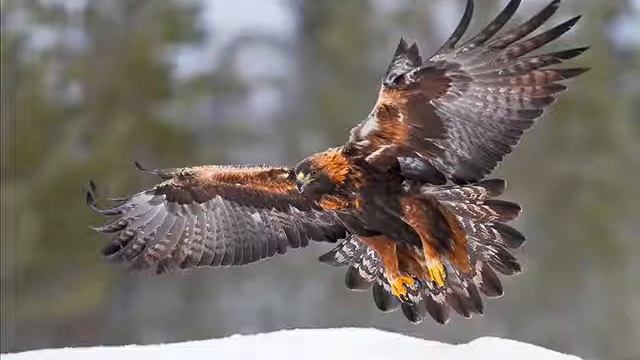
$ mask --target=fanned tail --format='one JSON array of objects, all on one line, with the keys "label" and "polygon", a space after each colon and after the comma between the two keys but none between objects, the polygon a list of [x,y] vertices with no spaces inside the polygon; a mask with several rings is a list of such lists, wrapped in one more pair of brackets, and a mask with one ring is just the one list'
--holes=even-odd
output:
[{"label": "fanned tail", "polygon": [[[503,293],[503,286],[496,272],[505,275],[512,275],[521,271],[521,266],[511,252],[524,244],[525,238],[521,233],[507,224],[516,218],[520,212],[520,206],[514,203],[494,198],[502,194],[505,188],[505,181],[494,179],[464,186],[453,185],[447,186],[425,186],[421,189],[422,195],[434,198],[454,215],[465,233],[471,271],[461,271],[453,261],[444,260],[447,274],[445,287],[438,287],[401,261],[401,269],[414,277],[415,285],[407,289],[407,295],[400,299],[393,295],[380,258],[377,254],[355,235],[344,240],[333,249],[320,257],[320,261],[333,266],[348,266],[344,282],[348,288],[354,290],[362,290],[371,287],[376,307],[382,311],[387,312],[400,309],[407,319],[414,323],[419,323],[428,315],[441,324],[448,322],[452,310],[466,318],[485,312],[482,297],[491,298],[500,297]],[[415,254],[415,259],[420,260],[421,251],[399,244],[398,257],[403,260],[401,252]]]}]

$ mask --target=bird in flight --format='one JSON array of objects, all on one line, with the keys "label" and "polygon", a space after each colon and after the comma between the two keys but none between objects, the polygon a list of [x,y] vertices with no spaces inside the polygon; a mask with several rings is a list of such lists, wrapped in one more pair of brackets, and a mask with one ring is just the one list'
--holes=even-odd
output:
[{"label": "bird in flight", "polygon": [[466,318],[483,313],[483,297],[500,297],[504,291],[497,273],[510,276],[522,270],[512,251],[524,244],[525,236],[507,224],[519,215],[520,205],[496,198],[504,191],[505,181],[485,178],[566,87],[563,83],[588,69],[551,67],[582,54],[587,47],[530,55],[570,30],[580,19],[579,15],[536,35],[531,35],[555,13],[561,1],[553,0],[529,20],[506,31],[500,31],[517,10],[521,0],[511,0],[495,19],[476,35],[459,45],[472,17],[475,2],[468,0],[460,24],[435,54],[424,60],[417,46],[401,39],[382,81],[377,100],[370,114],[352,129],[345,145],[306,157],[295,168],[264,166],[222,166],[210,165],[148,171],[164,180],[151,188],[122,199],[108,208],[97,207],[93,182],[86,194],[91,209],[115,219],[95,230],[114,235],[102,252],[108,259],[128,264],[132,269],[161,273],[203,267],[244,265],[308,245],[311,240],[336,244],[319,261],[337,266],[346,266],[346,287],[356,290],[372,288],[375,305],[384,312],[400,309],[410,322],[419,323],[428,315],[440,324],[448,322],[452,310]]}]

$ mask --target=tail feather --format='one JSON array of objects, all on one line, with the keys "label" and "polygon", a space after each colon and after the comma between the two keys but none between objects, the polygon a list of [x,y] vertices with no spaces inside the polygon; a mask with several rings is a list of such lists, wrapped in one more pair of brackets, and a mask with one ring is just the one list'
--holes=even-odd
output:
[{"label": "tail feather", "polygon": [[471,318],[471,313],[468,307],[467,300],[458,293],[454,291],[448,291],[446,298],[447,302],[456,313],[465,318]]},{"label": "tail feather", "polygon": [[353,259],[361,257],[361,253],[365,250],[365,244],[359,241],[355,241],[351,238],[349,238],[339,244],[328,252],[319,257],[320,262],[333,266],[344,266],[352,262]]},{"label": "tail feather", "polygon": [[388,291],[384,288],[381,280],[373,284],[372,292],[375,304],[378,309],[384,312],[389,312],[397,310],[400,306],[400,301]]},{"label": "tail feather", "polygon": [[495,270],[504,275],[513,275],[522,271],[521,266],[513,254],[512,254],[502,246],[498,244],[488,244],[481,242],[472,242],[471,246],[481,259],[491,266]]},{"label": "tail feather", "polygon": [[372,283],[372,292],[375,305],[381,311],[388,312],[400,309],[403,315],[412,323],[422,322],[425,317],[430,317],[440,324],[448,323],[452,310],[465,318],[484,313],[484,305],[482,297],[493,298],[500,297],[503,293],[503,286],[496,272],[505,275],[512,275],[522,271],[521,266],[510,250],[519,248],[525,241],[524,235],[505,223],[515,219],[522,210],[518,204],[507,201],[493,199],[504,192],[505,182],[499,179],[491,179],[468,185],[426,186],[420,189],[421,194],[437,200],[455,216],[466,236],[471,272],[458,269],[455,262],[443,258],[447,274],[445,288],[439,288],[425,279],[424,274],[414,274],[411,269],[400,269],[415,278],[416,287],[408,290],[408,294],[401,299],[392,295],[389,283],[385,277],[384,267],[377,254],[355,235],[341,242],[333,249],[320,257],[321,261],[334,266],[348,266],[345,281],[347,287],[356,290],[368,289]]},{"label": "tail feather", "polygon": [[416,303],[404,302],[401,304],[401,308],[402,312],[407,319],[412,323],[416,324],[422,322],[425,316],[426,312],[426,308],[423,301],[420,301]]},{"label": "tail feather", "polygon": [[477,285],[482,293],[487,297],[491,298],[495,298],[499,297],[503,295],[503,288],[502,284],[500,280],[491,267],[479,260],[476,264],[476,275],[473,280]]},{"label": "tail feather", "polygon": [[450,309],[448,305],[444,301],[444,299],[439,300],[432,294],[428,294],[424,297],[424,301],[427,313],[439,324],[445,324],[449,321],[450,317]]},{"label": "tail feather", "polygon": [[371,287],[371,282],[367,279],[361,275],[361,273],[356,266],[350,265],[347,270],[345,277],[345,284],[348,289],[355,290],[366,290]]},{"label": "tail feather", "polygon": [[488,179],[475,184],[464,186],[453,185],[433,187],[431,186],[426,186],[421,189],[422,194],[432,196],[441,201],[448,201],[452,202],[459,201],[475,201],[486,200],[501,195],[504,191],[506,184],[504,180],[500,179]]},{"label": "tail feather", "polygon": [[521,208],[518,204],[511,202],[500,200],[495,200],[490,200],[472,202],[460,202],[442,201],[441,203],[448,207],[455,215],[466,220],[483,223],[506,222],[514,220],[519,215]]},{"label": "tail feather", "polygon": [[506,247],[510,249],[516,249],[522,246],[526,240],[524,236],[519,231],[508,225],[501,223],[492,224],[493,229],[497,231],[500,235],[500,243]]}]

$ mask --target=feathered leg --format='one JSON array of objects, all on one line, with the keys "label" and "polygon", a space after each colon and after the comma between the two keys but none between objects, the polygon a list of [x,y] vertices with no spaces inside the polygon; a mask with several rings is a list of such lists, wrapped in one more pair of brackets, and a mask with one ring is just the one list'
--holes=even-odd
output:
[{"label": "feathered leg", "polygon": [[379,256],[384,266],[385,276],[391,287],[391,291],[394,296],[401,298],[406,298],[409,288],[415,287],[415,281],[412,277],[402,273],[399,269],[399,264],[397,252],[397,243],[383,235],[378,236],[366,237],[359,237],[362,241],[372,248]]},{"label": "feathered leg", "polygon": [[437,203],[437,199],[429,198],[408,197],[401,200],[403,208],[403,220],[413,228],[420,238],[424,255],[426,268],[429,278],[437,287],[444,287],[447,275],[442,259],[448,259],[459,270],[463,272],[470,272],[470,267],[465,236],[464,232],[453,215]]}]

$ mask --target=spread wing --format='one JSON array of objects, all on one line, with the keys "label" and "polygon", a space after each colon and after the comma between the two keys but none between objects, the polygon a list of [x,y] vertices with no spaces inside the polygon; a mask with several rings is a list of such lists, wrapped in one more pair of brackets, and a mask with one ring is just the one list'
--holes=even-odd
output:
[{"label": "spread wing", "polygon": [[95,204],[93,190],[87,191],[87,202],[98,213],[116,218],[96,231],[113,234],[113,238],[103,251],[106,257],[115,261],[127,263],[134,269],[140,270],[151,269],[159,273],[182,269],[198,267],[240,265],[245,264],[286,252],[288,248],[305,247],[311,240],[333,242],[346,236],[346,231],[334,213],[322,211],[299,195],[288,168],[217,166],[201,166],[188,168],[151,171],[165,179],[162,183],[124,199],[114,207],[100,210]]},{"label": "spread wing", "polygon": [[553,16],[561,1],[555,0],[526,22],[508,31],[496,35],[513,15],[520,4],[520,0],[511,0],[501,13],[482,31],[460,46],[456,46],[469,25],[473,11],[473,0],[468,0],[465,12],[459,25],[442,47],[428,60],[423,62],[416,44],[410,46],[402,39],[385,76],[374,109],[366,119],[352,130],[349,144],[366,156],[368,161],[383,164],[390,158],[400,158],[402,165],[414,173],[438,171],[456,183],[467,183],[479,180],[489,173],[518,142],[523,134],[566,87],[561,82],[583,73],[585,68],[548,68],[582,54],[588,48],[579,48],[536,55],[526,55],[559,37],[573,27],[581,16],[575,17],[535,36],[528,36]]}]

